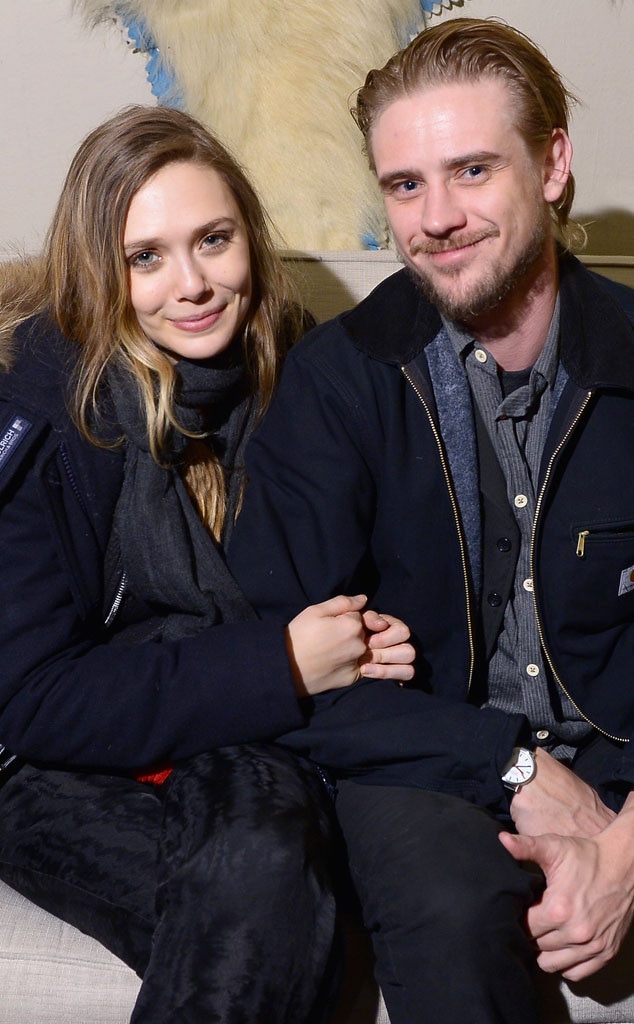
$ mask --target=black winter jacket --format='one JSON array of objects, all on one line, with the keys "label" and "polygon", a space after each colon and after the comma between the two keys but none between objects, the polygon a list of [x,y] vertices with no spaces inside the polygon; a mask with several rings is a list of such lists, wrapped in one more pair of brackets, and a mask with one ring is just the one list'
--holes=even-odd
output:
[{"label": "black winter jacket", "polygon": [[[441,327],[438,313],[423,297],[404,270],[384,281],[360,306],[311,332],[289,355],[275,401],[247,451],[248,486],[245,504],[229,552],[230,565],[260,613],[284,620],[301,606],[339,592],[368,593],[372,606],[405,619],[418,643],[417,682],[427,707],[412,705],[415,725],[406,728],[408,692],[401,689],[401,723],[393,721],[398,694],[385,699],[383,743],[390,731],[393,756],[401,739],[406,756],[413,752],[416,728],[421,759],[415,779],[425,785],[457,790],[447,779],[471,774],[483,784],[472,798],[490,801],[501,766],[522,729],[514,716],[505,729],[493,711],[474,708],[474,667],[478,661],[476,611],[455,465],[451,466],[438,421],[438,402],[451,406],[451,395],[433,393],[425,351]],[[634,319],[634,293],[590,273],[574,257],[560,257],[561,360],[569,378],[553,417],[542,463],[532,556],[535,608],[544,649],[558,683],[597,730],[619,740],[613,778],[634,783],[634,449],[634,330],[623,309]],[[352,764],[356,721],[363,712],[363,696],[334,696],[350,705],[339,724],[343,746],[347,727]],[[329,759],[328,737],[318,733],[310,752]],[[380,719],[381,697],[374,694],[376,718]]]},{"label": "black winter jacket", "polygon": [[98,448],[81,436],[68,415],[66,396],[76,349],[41,318],[23,324],[16,336],[17,356],[13,370],[0,374],[0,559],[4,594],[0,616],[0,741],[16,754],[31,761],[124,770],[187,757],[221,745],[268,738],[303,724],[304,718],[293,687],[283,631],[276,623],[246,622],[224,625],[178,642],[114,645],[105,627],[104,556],[122,480],[123,451]]}]

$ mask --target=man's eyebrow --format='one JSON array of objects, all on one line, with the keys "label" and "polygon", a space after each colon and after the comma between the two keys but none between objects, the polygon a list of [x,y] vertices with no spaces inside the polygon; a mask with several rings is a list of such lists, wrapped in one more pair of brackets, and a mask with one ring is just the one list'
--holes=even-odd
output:
[{"label": "man's eyebrow", "polygon": [[457,156],[444,162],[443,166],[450,170],[459,168],[485,164],[495,163],[503,159],[502,154],[493,151],[483,150]]}]

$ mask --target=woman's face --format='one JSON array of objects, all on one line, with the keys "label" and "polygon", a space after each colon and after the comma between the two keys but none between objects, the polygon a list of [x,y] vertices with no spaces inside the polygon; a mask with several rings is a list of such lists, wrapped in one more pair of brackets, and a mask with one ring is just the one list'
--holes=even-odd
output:
[{"label": "woman's face", "polygon": [[174,358],[207,359],[223,352],[240,332],[250,305],[252,293],[249,246],[244,222],[231,192],[216,171],[197,163],[177,162],[164,166],[138,190],[131,201],[124,230],[124,250],[129,272],[130,298],[141,328],[151,341]]}]

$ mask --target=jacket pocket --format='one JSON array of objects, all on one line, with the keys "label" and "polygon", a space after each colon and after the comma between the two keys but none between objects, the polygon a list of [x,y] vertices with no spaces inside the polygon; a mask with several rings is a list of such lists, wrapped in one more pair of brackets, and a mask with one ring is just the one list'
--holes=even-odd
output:
[{"label": "jacket pocket", "polygon": [[631,619],[634,596],[634,521],[628,520],[589,522],[573,526],[571,540],[575,554],[575,587],[582,592],[594,607],[592,618],[595,625],[615,624]]},{"label": "jacket pocket", "polygon": [[600,545],[610,545],[614,547],[631,545],[634,555],[634,520],[621,520],[608,523],[589,523],[572,526],[572,537],[575,544],[575,553],[578,558],[592,557],[594,547],[598,549],[595,555],[600,551]]}]

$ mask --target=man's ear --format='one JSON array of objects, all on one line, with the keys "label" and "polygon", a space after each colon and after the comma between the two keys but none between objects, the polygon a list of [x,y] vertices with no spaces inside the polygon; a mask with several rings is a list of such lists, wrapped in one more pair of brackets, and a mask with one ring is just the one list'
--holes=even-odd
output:
[{"label": "man's ear", "polygon": [[561,197],[570,176],[570,168],[573,151],[572,144],[566,132],[560,128],[554,128],[545,154],[543,168],[543,191],[544,199],[549,203],[554,203]]}]

